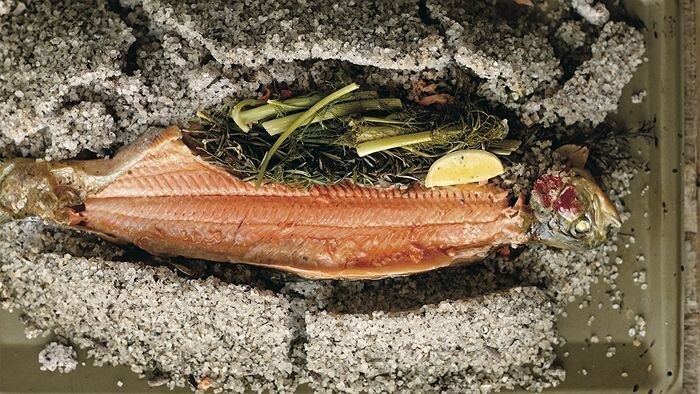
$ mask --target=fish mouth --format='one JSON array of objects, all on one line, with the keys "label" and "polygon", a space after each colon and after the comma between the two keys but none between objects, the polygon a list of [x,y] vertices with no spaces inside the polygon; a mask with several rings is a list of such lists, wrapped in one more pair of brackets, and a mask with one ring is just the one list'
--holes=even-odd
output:
[{"label": "fish mouth", "polygon": [[590,194],[594,205],[593,210],[595,215],[596,223],[598,223],[604,233],[608,231],[608,229],[619,229],[622,225],[622,221],[618,210],[607,195],[588,173],[587,176],[582,175],[579,180],[582,184],[582,188]]},{"label": "fish mouth", "polygon": [[573,182],[576,187],[586,194],[590,205],[585,215],[588,219],[592,230],[589,235],[578,240],[580,242],[573,241],[574,249],[584,247],[597,247],[603,244],[614,230],[619,229],[622,225],[622,221],[617,209],[608,196],[589,173],[582,174],[577,170],[578,175]]},{"label": "fish mouth", "polygon": [[600,201],[600,214],[602,218],[602,222],[607,228],[611,228],[618,229],[622,227],[622,221],[618,211],[616,208],[607,196],[603,195],[601,198],[599,195]]}]

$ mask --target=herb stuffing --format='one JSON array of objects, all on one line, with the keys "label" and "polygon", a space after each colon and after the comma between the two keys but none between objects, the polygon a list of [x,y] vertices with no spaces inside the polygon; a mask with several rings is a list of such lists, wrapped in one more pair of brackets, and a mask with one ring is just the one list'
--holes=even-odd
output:
[{"label": "herb stuffing", "polygon": [[288,99],[248,100],[228,103],[216,111],[197,114],[202,127],[188,130],[188,143],[196,147],[205,158],[219,163],[243,180],[284,184],[296,187],[309,187],[316,184],[326,185],[347,181],[366,186],[385,186],[423,181],[432,163],[446,154],[463,149],[486,149],[498,154],[508,154],[519,146],[519,141],[507,140],[508,128],[506,121],[488,113],[476,103],[463,96],[452,97],[437,104],[424,105],[395,97],[382,97],[377,91],[359,90],[357,85],[352,84],[333,92],[316,92]]}]

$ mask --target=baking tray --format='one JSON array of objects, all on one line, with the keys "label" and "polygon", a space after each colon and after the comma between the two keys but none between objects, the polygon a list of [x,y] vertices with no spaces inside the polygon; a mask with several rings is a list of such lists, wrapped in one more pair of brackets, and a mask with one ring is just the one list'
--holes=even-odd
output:
[{"label": "baking tray", "polygon": [[[567,310],[568,316],[559,320],[560,333],[568,342],[557,350],[559,361],[567,370],[567,379],[558,388],[548,391],[565,392],[605,392],[677,393],[681,391],[682,373],[682,318],[683,197],[682,167],[683,159],[681,42],[682,30],[681,5],[679,1],[664,1],[633,0],[624,2],[629,14],[644,22],[648,61],[642,65],[624,91],[619,112],[612,117],[628,128],[638,126],[647,121],[655,120],[655,141],[634,141],[633,152],[641,151],[640,157],[648,162],[649,171],[641,171],[632,183],[633,194],[625,200],[633,215],[621,232],[634,235],[635,243],[622,237],[619,255],[623,259],[617,284],[625,294],[621,310],[612,310],[603,283],[592,288],[593,299],[589,307],[578,309],[579,302],[572,302]],[[93,367],[90,360],[68,375],[39,371],[37,354],[52,338],[26,339],[16,314],[0,311],[0,392],[168,392],[165,388],[150,388],[126,367]],[[643,315],[647,325],[647,334],[640,346],[634,346],[628,334],[635,314]],[[632,273],[643,268],[647,271],[648,289],[642,290],[632,282]],[[630,94],[644,89],[649,93],[642,104],[630,104]],[[606,351],[612,345],[616,346],[616,356],[607,358]],[[586,341],[593,333],[602,340],[592,345]],[[634,260],[639,254],[646,256],[644,267]],[[590,326],[586,323],[593,313],[596,318]],[[607,335],[613,336],[613,345],[604,340]],[[599,301],[606,305],[598,310]],[[648,192],[641,193],[648,184]]]}]

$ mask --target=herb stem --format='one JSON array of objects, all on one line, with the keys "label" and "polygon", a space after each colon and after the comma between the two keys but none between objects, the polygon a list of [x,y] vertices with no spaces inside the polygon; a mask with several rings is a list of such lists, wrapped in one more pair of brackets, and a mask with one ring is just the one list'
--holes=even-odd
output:
[{"label": "herb stem", "polygon": [[321,93],[316,93],[310,95],[292,98],[285,100],[268,100],[267,103],[258,107],[250,109],[241,114],[248,124],[257,122],[278,115],[307,109],[316,103],[325,96]]},{"label": "herb stem", "polygon": [[234,106],[230,112],[230,116],[241,130],[245,132],[249,132],[248,120],[243,117],[241,112],[245,107],[259,105],[263,103],[259,101],[252,99],[244,99],[239,102]]},{"label": "herb stem", "polygon": [[215,124],[216,122],[216,120],[211,118],[211,117],[204,112],[202,111],[197,111],[196,114],[197,117],[211,124]]},{"label": "herb stem", "polygon": [[358,92],[353,92],[335,100],[335,104],[343,103],[344,102],[361,100],[376,99],[379,97],[377,91],[356,91]]},{"label": "herb stem", "polygon": [[379,124],[404,125],[407,121],[396,119],[385,118],[377,117],[363,117],[359,119],[358,118],[358,123],[365,122]]},{"label": "herb stem", "polygon": [[406,134],[406,128],[398,125],[389,124],[389,125],[378,126],[358,125],[353,128],[354,138],[355,143],[361,143],[382,138],[395,136],[403,134]]},{"label": "herb stem", "polygon": [[256,186],[260,186],[263,182],[266,171],[271,159],[279,148],[284,142],[297,128],[313,119],[320,110],[340,98],[360,88],[358,84],[352,83],[332,93],[320,100],[310,108],[295,119],[279,137],[267,152],[261,164],[256,181]]},{"label": "herb stem", "polygon": [[[303,126],[328,120],[340,118],[351,114],[369,111],[374,111],[378,110],[391,111],[401,110],[404,106],[399,98],[388,98],[386,99],[370,99],[344,102],[330,106],[322,112],[318,114],[310,121],[302,125]],[[304,114],[294,114],[264,122],[263,121],[262,125],[270,135],[276,135],[283,132],[298,118]]]},{"label": "herb stem", "polygon": [[430,142],[432,139],[432,131],[425,131],[416,133],[395,136],[377,139],[358,144],[356,148],[358,156],[362,157],[377,152],[404,146],[412,145],[420,143]]},{"label": "herb stem", "polygon": [[[272,99],[265,102],[251,99],[243,100],[234,106],[229,114],[237,125],[245,132],[249,131],[249,125],[254,124],[269,118],[294,112],[302,111],[309,108],[326,96],[322,93],[315,93],[307,95],[283,100],[276,100]],[[337,100],[338,103],[352,100],[356,100],[377,98],[379,94],[375,91],[360,91]],[[250,106],[254,106],[253,108],[245,109]]]}]

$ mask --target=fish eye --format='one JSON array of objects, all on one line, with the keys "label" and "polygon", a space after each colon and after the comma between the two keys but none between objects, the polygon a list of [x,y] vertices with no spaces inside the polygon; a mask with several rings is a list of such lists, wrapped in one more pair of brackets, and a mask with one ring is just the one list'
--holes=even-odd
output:
[{"label": "fish eye", "polygon": [[592,227],[590,220],[587,217],[583,217],[576,220],[572,225],[570,232],[571,235],[576,238],[580,238],[584,236],[590,232]]}]

